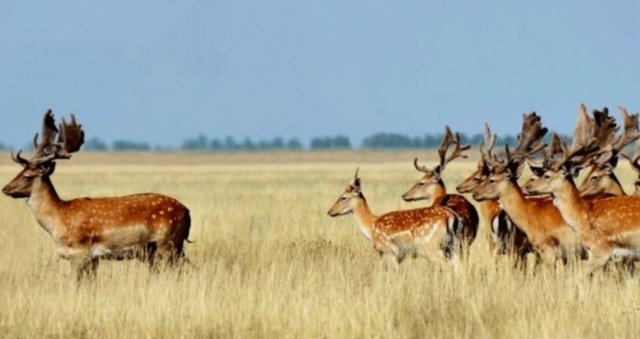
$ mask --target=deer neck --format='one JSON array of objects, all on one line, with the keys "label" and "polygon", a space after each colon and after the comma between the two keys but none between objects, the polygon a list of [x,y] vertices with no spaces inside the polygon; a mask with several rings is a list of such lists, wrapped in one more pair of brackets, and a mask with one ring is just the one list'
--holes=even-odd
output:
[{"label": "deer neck", "polygon": [[563,183],[562,187],[553,192],[553,204],[557,207],[568,226],[579,232],[583,232],[590,228],[587,224],[588,218],[588,202],[582,198],[579,191],[574,185],[567,181],[568,182]]},{"label": "deer neck", "polygon": [[517,183],[510,181],[505,190],[500,195],[498,202],[500,206],[508,215],[515,224],[516,224],[530,237],[532,233],[530,219],[536,215],[531,213],[530,208],[532,205],[525,197]]},{"label": "deer neck", "polygon": [[27,201],[27,204],[38,222],[46,231],[55,236],[56,232],[55,230],[59,212],[59,208],[62,202],[57,193],[49,177],[45,176],[34,179],[33,186],[30,196]]},{"label": "deer neck", "polygon": [[609,175],[611,182],[611,183],[606,191],[606,193],[607,193],[618,196],[622,196],[626,195],[626,193],[622,187],[621,183],[620,182],[614,173],[613,172]]},{"label": "deer neck", "polygon": [[480,203],[480,208],[485,219],[488,225],[491,225],[493,219],[499,212],[498,200],[485,200],[481,202]]},{"label": "deer neck", "polygon": [[353,212],[360,231],[364,236],[370,240],[372,239],[372,233],[375,223],[377,216],[373,214],[369,208],[367,201],[362,196],[357,202]]},{"label": "deer neck", "polygon": [[446,189],[443,182],[440,180],[436,186],[430,199],[428,200],[427,205],[430,206],[437,204],[439,204],[442,200],[447,194]]}]

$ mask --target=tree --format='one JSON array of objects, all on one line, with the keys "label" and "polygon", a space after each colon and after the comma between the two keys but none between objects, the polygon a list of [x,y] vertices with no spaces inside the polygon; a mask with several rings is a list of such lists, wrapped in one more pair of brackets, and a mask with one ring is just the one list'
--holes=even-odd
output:
[{"label": "tree", "polygon": [[83,148],[84,150],[93,151],[104,151],[108,150],[108,146],[105,142],[95,136],[84,143]]},{"label": "tree", "polygon": [[138,151],[147,151],[151,149],[150,145],[148,143],[132,141],[124,140],[118,140],[113,143],[112,149],[116,151],[129,151],[133,150]]},{"label": "tree", "polygon": [[195,138],[186,139],[183,143],[181,147],[184,150],[205,150],[209,148],[209,143],[207,139],[207,137],[202,134],[200,134]]}]

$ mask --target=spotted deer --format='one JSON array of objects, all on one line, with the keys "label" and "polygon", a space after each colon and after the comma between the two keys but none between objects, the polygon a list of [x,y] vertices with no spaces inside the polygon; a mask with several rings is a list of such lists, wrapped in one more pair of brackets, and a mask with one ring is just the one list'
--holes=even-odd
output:
[{"label": "spotted deer", "polygon": [[[621,135],[615,138],[615,131],[607,133],[595,136],[598,147],[606,151],[602,155],[592,158],[589,164],[591,166],[589,171],[578,189],[584,196],[605,193],[613,195],[626,195],[622,186],[614,171],[618,163],[619,157],[624,155],[622,152],[626,146],[634,142],[640,138],[640,133],[637,115],[629,115],[627,111],[624,107],[619,107],[623,119],[624,125]],[[596,121],[604,119],[598,117],[603,115],[606,117],[608,112],[605,107],[605,111],[594,111],[594,117]]]},{"label": "spotted deer", "polygon": [[84,132],[72,113],[70,123],[63,118],[58,130],[52,111],[48,110],[45,114],[39,143],[37,133],[34,139],[34,156],[28,160],[22,157],[20,150],[16,155],[12,155],[12,159],[23,167],[16,177],[3,188],[3,193],[13,198],[26,198],[27,205],[42,228],[51,235],[57,246],[57,255],[63,259],[70,260],[76,269],[78,280],[94,276],[100,259],[108,259],[117,260],[137,258],[147,261],[152,267],[160,260],[167,263],[175,263],[184,259],[184,242],[188,240],[191,220],[189,210],[178,201],[170,197],[153,193],[137,194],[119,197],[79,198],[68,200],[60,198],[51,180],[58,160],[70,159],[73,153],[78,152],[84,141]]},{"label": "spotted deer", "polygon": [[[487,229],[486,235],[488,240],[490,253],[493,255],[505,255],[514,254],[518,265],[525,259],[526,255],[532,251],[531,245],[527,238],[525,233],[515,226],[507,214],[500,206],[497,199],[488,199],[479,202],[481,212],[484,218]],[[455,188],[460,194],[473,193],[483,182],[487,180],[490,173],[490,169],[488,163],[483,159],[489,159],[493,157],[491,153],[496,144],[496,135],[491,133],[489,126],[485,123],[484,130],[484,139],[480,146],[481,159],[478,163],[476,170],[466,179]]]},{"label": "spotted deer", "polygon": [[490,168],[488,177],[473,193],[473,198],[479,201],[490,199],[498,199],[501,206],[518,227],[524,232],[538,255],[543,262],[549,265],[554,265],[560,261],[565,262],[567,258],[581,253],[580,244],[577,236],[566,224],[559,211],[549,199],[538,199],[526,197],[517,182],[525,159],[544,147],[540,140],[547,131],[540,122],[540,117],[534,113],[524,116],[523,131],[529,132],[521,134],[518,146],[512,154],[506,146],[505,155],[502,159],[496,156],[490,159],[484,159]]},{"label": "spotted deer", "polygon": [[[457,194],[447,194],[445,183],[442,178],[442,174],[448,163],[457,158],[466,158],[463,152],[469,149],[470,145],[461,146],[460,135],[455,133],[455,137],[447,125],[445,131],[441,145],[438,151],[439,159],[439,163],[433,169],[418,165],[418,159],[414,158],[414,167],[419,171],[424,173],[423,177],[406,192],[402,196],[403,200],[410,201],[426,200],[427,206],[442,205],[448,207],[458,215],[461,225],[460,233],[456,235],[463,248],[468,248],[473,242],[477,234],[479,218],[475,208],[464,196]],[[451,145],[455,147],[450,155],[446,156]]]},{"label": "spotted deer", "polygon": [[441,264],[450,262],[454,264],[455,254],[455,235],[458,225],[457,216],[448,208],[440,206],[394,211],[379,215],[374,214],[370,209],[361,189],[361,181],[356,170],[354,177],[346,188],[328,212],[329,216],[335,217],[352,213],[354,215],[360,231],[364,236],[373,242],[374,249],[384,258],[393,258],[395,263],[400,264],[407,254],[421,255]]},{"label": "spotted deer", "polygon": [[564,220],[571,229],[576,231],[582,245],[588,252],[589,273],[603,266],[612,259],[618,259],[623,260],[640,258],[640,197],[632,196],[611,196],[598,199],[586,199],[582,196],[573,179],[576,168],[580,168],[591,157],[597,156],[607,151],[597,148],[597,141],[592,131],[584,121],[579,118],[571,147],[563,143],[551,154],[561,154],[559,159],[548,157],[545,162],[545,172],[540,178],[529,183],[527,188],[531,191],[546,194],[552,194],[554,203],[560,211]]},{"label": "spotted deer", "polygon": [[635,189],[633,195],[636,196],[640,196],[640,142],[636,142],[634,153],[631,157],[621,153],[622,156],[630,162],[632,169],[636,172],[637,176],[634,182]]}]

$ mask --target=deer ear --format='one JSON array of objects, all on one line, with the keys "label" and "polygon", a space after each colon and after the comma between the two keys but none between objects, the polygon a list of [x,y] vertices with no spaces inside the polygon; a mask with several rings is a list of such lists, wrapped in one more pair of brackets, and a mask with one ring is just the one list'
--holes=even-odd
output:
[{"label": "deer ear", "polygon": [[513,173],[512,174],[514,177],[514,179],[518,179],[521,175],[525,166],[523,164],[519,164],[513,169]]},{"label": "deer ear", "polygon": [[538,166],[531,164],[529,164],[529,168],[534,175],[538,177],[542,177],[544,174],[546,170],[545,170],[544,166]]},{"label": "deer ear", "polygon": [[434,170],[433,172],[439,177],[442,172],[442,170],[443,170],[441,165],[437,165]]},{"label": "deer ear", "polygon": [[49,176],[53,174],[55,170],[56,164],[56,163],[52,161],[41,165],[39,169],[40,174],[44,176]]}]

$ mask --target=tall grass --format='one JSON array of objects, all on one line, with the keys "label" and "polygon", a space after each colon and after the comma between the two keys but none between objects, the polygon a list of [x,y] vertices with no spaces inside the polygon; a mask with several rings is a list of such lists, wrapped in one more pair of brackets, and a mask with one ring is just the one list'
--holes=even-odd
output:
[{"label": "tall grass", "polygon": [[[636,337],[640,329],[640,285],[635,277],[600,274],[587,280],[580,266],[558,271],[543,268],[535,272],[514,271],[508,259],[495,260],[488,255],[484,224],[459,275],[442,270],[425,259],[405,260],[397,270],[385,270],[370,243],[357,232],[352,216],[330,218],[325,214],[351,177],[356,164],[275,164],[179,166],[129,165],[107,166],[60,164],[52,179],[62,197],[116,195],[148,191],[164,193],[179,199],[191,209],[193,218],[191,238],[196,241],[185,249],[196,267],[180,273],[169,271],[152,274],[142,262],[102,262],[95,281],[77,286],[69,264],[56,258],[53,240],[36,223],[23,201],[2,198],[0,213],[0,338],[85,337],[113,338],[274,337],[431,337],[516,337],[521,338]],[[421,205],[403,203],[399,197],[420,175],[407,163],[372,163],[361,166],[362,188],[375,213]],[[445,179],[451,189],[474,168],[472,162],[449,167]],[[18,170],[17,166],[0,166],[0,183],[6,183]],[[631,184],[633,174],[624,166],[621,180]]]}]

